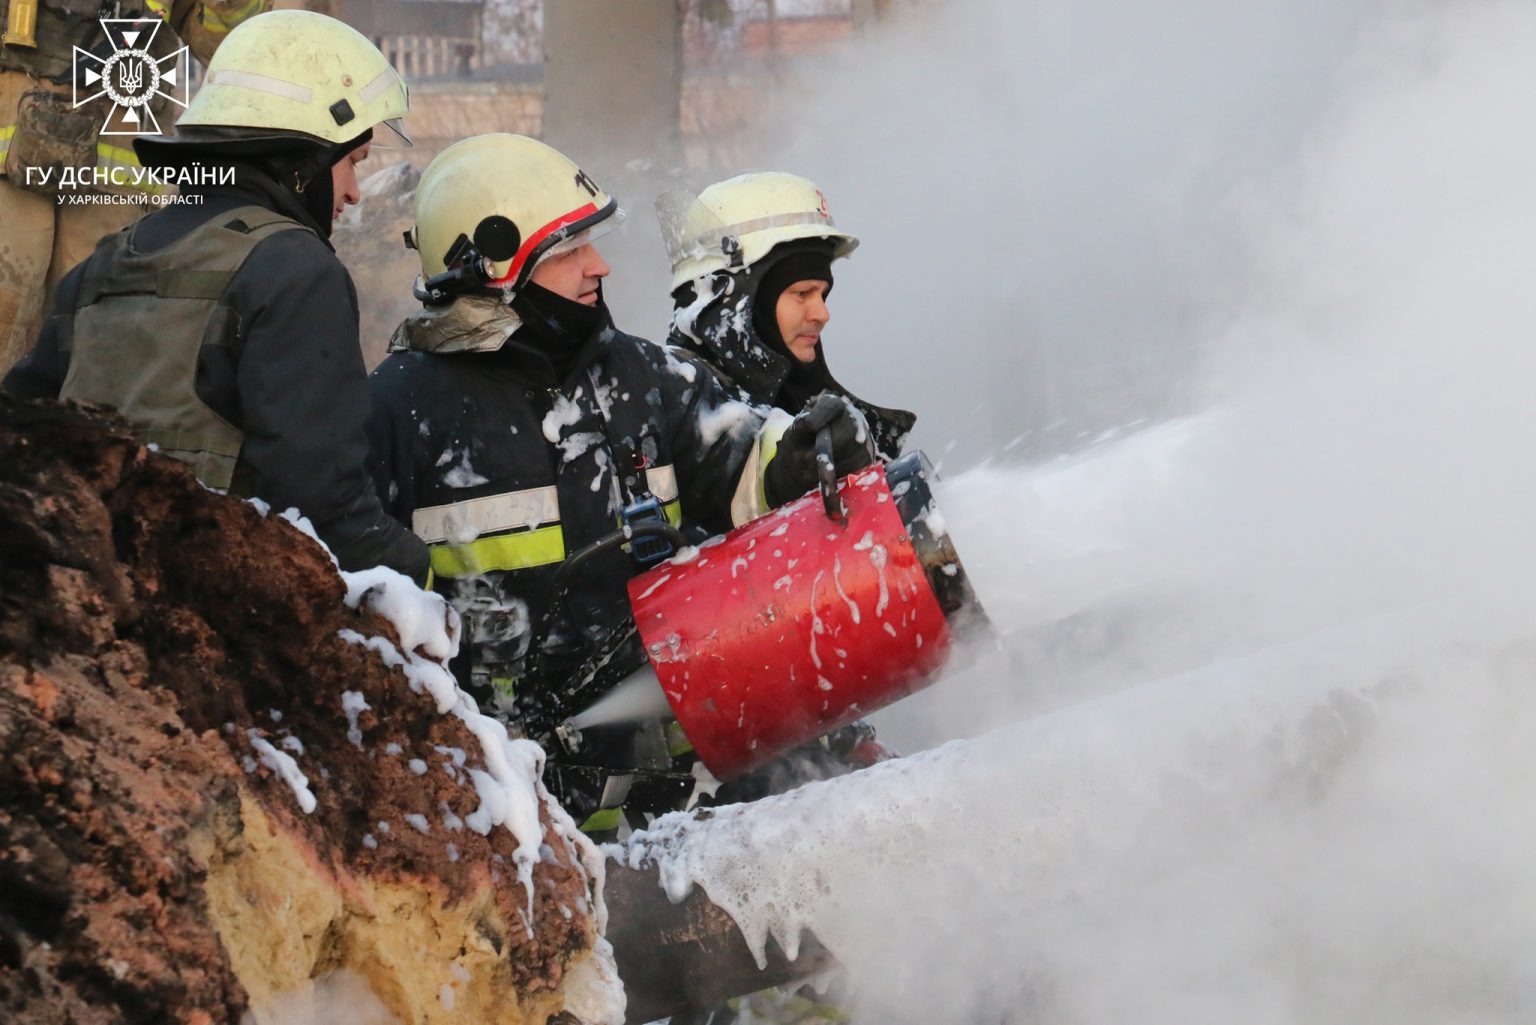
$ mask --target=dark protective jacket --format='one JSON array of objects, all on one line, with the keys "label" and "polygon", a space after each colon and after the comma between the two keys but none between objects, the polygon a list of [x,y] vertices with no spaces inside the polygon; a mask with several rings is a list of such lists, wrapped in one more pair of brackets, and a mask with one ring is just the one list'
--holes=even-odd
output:
[{"label": "dark protective jacket", "polygon": [[754,403],[777,407],[793,415],[799,412],[807,399],[823,389],[845,397],[862,412],[870,426],[877,454],[886,461],[898,456],[917,418],[912,412],[873,405],[853,395],[830,375],[822,345],[817,345],[815,363],[801,367],[779,346],[769,346],[758,334],[753,325],[758,286],[776,261],[772,252],[751,267],[730,274],[718,273],[709,280],[714,293],[706,298],[693,295],[692,285],[682,286],[667,343],[702,357],[734,384]]},{"label": "dark protective jacket", "polygon": [[[277,509],[296,507],[309,518],[345,570],[385,565],[424,581],[428,558],[424,545],[384,513],[365,466],[369,395],[357,332],[357,297],[349,275],[294,199],[259,172],[240,166],[234,186],[201,192],[202,204],[174,204],[129,227],[132,247],[141,252],[163,249],[240,208],[255,206],[281,214],[311,230],[282,231],[257,243],[218,299],[219,325],[196,348],[195,394],[207,408],[238,431],[243,440],[234,472],[236,492],[260,497]],[[4,391],[22,398],[58,398],[69,374],[77,308],[91,297],[84,290],[88,261],[72,270],[60,284],[54,313],[46,322],[38,344],[4,379]],[[112,340],[94,339],[96,350]],[[143,314],[153,319],[152,304]]]},{"label": "dark protective jacket", "polygon": [[395,351],[373,373],[374,418],[369,429],[374,477],[391,514],[430,544],[436,586],[465,617],[466,650],[455,668],[477,698],[515,719],[540,713],[539,701],[560,689],[570,671],[630,621],[626,582],[641,570],[626,553],[611,551],[584,570],[555,614],[538,677],[527,679],[529,634],[549,606],[551,580],[565,557],[618,528],[621,507],[651,496],[698,540],[732,527],[732,503],[762,422],[762,412],[731,398],[708,367],[613,328],[604,313],[600,327],[566,352],[552,352],[524,329],[504,340],[516,320],[496,312],[496,299],[460,297],[447,312],[421,310],[396,332]]},{"label": "dark protective jacket", "polygon": [[710,368],[613,328],[604,307],[584,312],[582,328],[565,335],[522,326],[497,297],[467,296],[442,309],[419,311],[396,331],[392,354],[373,372],[372,469],[389,511],[431,544],[435,586],[463,616],[465,638],[453,667],[462,686],[524,733],[544,742],[552,760],[546,783],[586,830],[601,832],[617,825],[621,805],[649,811],[682,806],[695,782],[672,758],[688,748],[656,723],[584,730],[581,750],[567,753],[550,731],[643,662],[625,586],[642,568],[620,549],[584,563],[559,601],[551,592],[565,558],[618,528],[623,506],[654,499],[693,540],[730,529],[739,487],[760,495],[761,483],[749,467],[763,413],[729,396]]}]

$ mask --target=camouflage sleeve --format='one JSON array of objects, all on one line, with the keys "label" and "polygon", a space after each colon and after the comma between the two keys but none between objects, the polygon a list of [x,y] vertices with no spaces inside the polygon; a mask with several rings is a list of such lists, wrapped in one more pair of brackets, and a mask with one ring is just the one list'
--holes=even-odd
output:
[{"label": "camouflage sleeve", "polygon": [[271,0],[149,0],[150,6],[160,8],[163,17],[167,16],[178,35],[200,62],[206,64],[229,31],[245,20],[270,8]]}]

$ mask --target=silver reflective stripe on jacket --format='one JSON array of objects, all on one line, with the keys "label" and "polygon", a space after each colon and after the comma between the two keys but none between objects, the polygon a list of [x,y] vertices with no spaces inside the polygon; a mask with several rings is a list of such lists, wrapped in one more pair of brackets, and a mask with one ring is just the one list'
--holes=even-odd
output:
[{"label": "silver reflective stripe on jacket", "polygon": [[[483,536],[556,524],[560,521],[558,497],[554,485],[418,509],[412,515],[412,530],[427,544],[464,544]],[[663,504],[677,500],[679,494],[674,468],[669,465],[646,469],[647,486],[656,499]]]}]

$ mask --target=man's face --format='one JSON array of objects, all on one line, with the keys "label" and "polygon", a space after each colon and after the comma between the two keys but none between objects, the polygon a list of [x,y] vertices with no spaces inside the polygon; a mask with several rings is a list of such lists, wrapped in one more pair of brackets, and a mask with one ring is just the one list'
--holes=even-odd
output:
[{"label": "man's face", "polygon": [[573,250],[544,259],[535,266],[530,281],[564,298],[588,305],[595,305],[598,299],[598,290],[601,280],[610,273],[610,268],[595,246],[589,243]]},{"label": "man's face", "polygon": [[802,280],[789,285],[779,296],[776,307],[776,318],[783,341],[793,357],[804,364],[815,360],[815,349],[822,331],[831,318],[825,299],[830,287],[828,282],[817,280]]},{"label": "man's face", "polygon": [[346,206],[358,204],[361,198],[356,168],[369,154],[372,143],[364,143],[332,166],[333,200],[333,223],[338,219]]}]

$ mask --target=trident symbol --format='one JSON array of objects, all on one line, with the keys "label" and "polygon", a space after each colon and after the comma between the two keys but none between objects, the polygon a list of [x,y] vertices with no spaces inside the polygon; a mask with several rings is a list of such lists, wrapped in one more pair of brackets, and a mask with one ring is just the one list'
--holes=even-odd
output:
[{"label": "trident symbol", "polygon": [[132,94],[142,87],[143,79],[143,65],[138,62],[133,62],[131,66],[129,61],[123,60],[118,67],[119,86],[126,93]]}]

